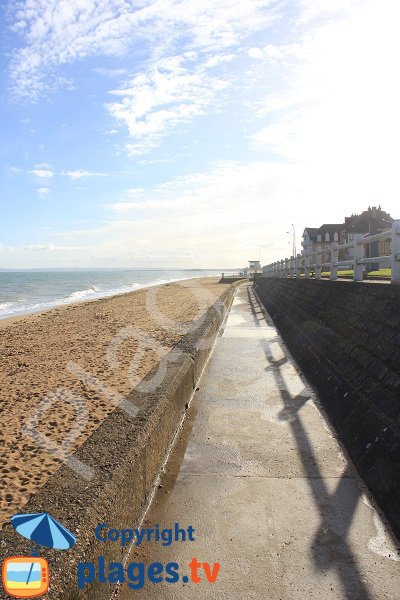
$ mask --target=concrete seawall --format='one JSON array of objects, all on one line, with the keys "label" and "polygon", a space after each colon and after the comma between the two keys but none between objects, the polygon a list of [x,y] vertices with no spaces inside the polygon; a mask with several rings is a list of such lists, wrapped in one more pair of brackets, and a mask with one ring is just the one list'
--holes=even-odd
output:
[{"label": "concrete seawall", "polygon": [[[41,549],[40,554],[49,561],[51,577],[49,600],[84,598],[100,600],[110,598],[112,586],[95,584],[78,593],[76,575],[78,562],[97,561],[97,556],[104,556],[106,563],[113,561],[123,562],[127,549],[114,542],[105,543],[95,540],[94,528],[104,522],[114,529],[133,528],[138,525],[150,498],[156,481],[207,359],[233,297],[236,286],[230,286],[216,304],[208,310],[198,326],[178,343],[131,393],[127,399],[140,410],[134,417],[120,408],[116,409],[73,456],[92,468],[95,476],[89,480],[81,477],[64,464],[24,507],[24,513],[49,512],[78,536],[77,544],[66,553]],[[13,531],[10,525],[5,525],[1,537],[1,560],[12,555],[31,555],[33,546]],[[162,372],[159,385],[154,391],[147,391],[146,384],[155,377]],[[1,590],[0,598],[8,598]]]},{"label": "concrete seawall", "polygon": [[359,472],[387,519],[395,535],[400,537],[400,286],[346,282],[329,282],[313,280],[278,279],[261,278],[255,284],[255,289],[292,353],[310,382],[317,389],[325,410]]}]

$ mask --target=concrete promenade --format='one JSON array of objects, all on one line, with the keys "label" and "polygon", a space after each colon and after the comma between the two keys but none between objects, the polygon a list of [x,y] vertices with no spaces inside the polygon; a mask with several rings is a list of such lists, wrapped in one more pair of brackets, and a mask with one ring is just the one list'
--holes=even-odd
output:
[{"label": "concrete promenade", "polygon": [[263,315],[250,286],[243,285],[238,290],[222,336],[218,339],[188,413],[188,417],[161,478],[162,487],[158,489],[143,526],[171,527],[177,521],[183,528],[192,525],[195,529],[196,542],[178,542],[166,548],[152,542],[132,551],[128,561],[175,562],[180,565],[180,575],[190,574],[188,566],[194,556],[200,562],[221,563],[220,572],[216,583],[208,584],[203,573],[201,583],[149,584],[137,591],[121,588],[118,598],[208,599],[323,600],[395,600],[400,597],[400,557],[318,407],[318,400],[297,369],[272,323]]}]

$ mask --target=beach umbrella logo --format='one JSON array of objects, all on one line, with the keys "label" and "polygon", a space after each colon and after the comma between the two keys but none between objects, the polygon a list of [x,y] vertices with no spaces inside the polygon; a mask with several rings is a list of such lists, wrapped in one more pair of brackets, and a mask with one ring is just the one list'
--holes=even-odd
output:
[{"label": "beach umbrella logo", "polygon": [[62,550],[67,550],[75,544],[76,538],[72,533],[47,513],[35,513],[31,514],[18,514],[13,516],[10,521],[14,529],[22,536],[34,542],[35,546],[31,556],[15,556],[7,559],[3,562],[2,571],[3,586],[7,594],[16,598],[33,598],[47,593],[49,586],[49,566],[47,560],[38,556],[38,550],[40,546]]},{"label": "beach umbrella logo", "polygon": [[14,515],[11,519],[11,524],[18,533],[38,545],[61,550],[66,550],[72,547],[76,541],[76,537],[67,529],[47,513],[35,513],[31,514],[20,514]]}]

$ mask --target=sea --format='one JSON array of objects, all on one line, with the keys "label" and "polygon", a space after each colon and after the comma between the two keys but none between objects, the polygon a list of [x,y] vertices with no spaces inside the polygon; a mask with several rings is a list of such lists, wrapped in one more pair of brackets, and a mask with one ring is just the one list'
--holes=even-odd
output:
[{"label": "sea", "polygon": [[89,270],[36,270],[0,271],[0,319],[42,311],[63,305],[121,294],[147,287],[187,279],[210,276],[217,276],[221,275],[221,270],[191,270],[121,269]]}]

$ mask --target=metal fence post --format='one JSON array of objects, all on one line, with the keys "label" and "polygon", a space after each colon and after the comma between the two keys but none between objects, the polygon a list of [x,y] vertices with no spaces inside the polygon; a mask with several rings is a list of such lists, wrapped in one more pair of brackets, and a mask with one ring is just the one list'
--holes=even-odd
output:
[{"label": "metal fence post", "polygon": [[392,230],[391,253],[391,283],[400,284],[400,220],[396,220],[392,225]]},{"label": "metal fence post", "polygon": [[362,242],[363,234],[355,234],[354,258],[354,278],[353,276],[354,281],[363,281],[363,273],[364,267],[362,263],[360,263],[364,256],[364,245]]},{"label": "metal fence post", "polygon": [[321,279],[321,255],[322,251],[321,244],[321,235],[318,235],[317,238],[316,257],[315,278],[317,279]]}]

